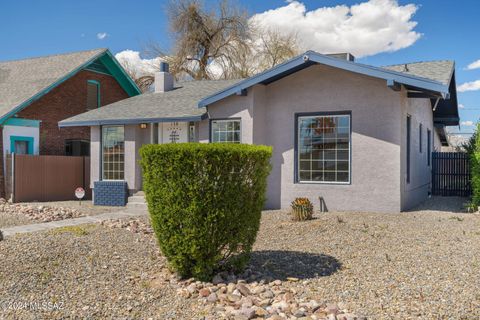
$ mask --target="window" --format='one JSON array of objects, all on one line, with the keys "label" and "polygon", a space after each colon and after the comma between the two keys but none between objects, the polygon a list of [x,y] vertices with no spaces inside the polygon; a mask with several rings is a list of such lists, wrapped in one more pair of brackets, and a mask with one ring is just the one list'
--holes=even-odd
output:
[{"label": "window", "polygon": [[70,156],[89,156],[90,152],[90,145],[89,141],[85,140],[66,139],[68,140],[65,140],[65,155]]},{"label": "window", "polygon": [[422,139],[422,124],[419,124],[419,152],[422,153],[423,142]]},{"label": "window", "polygon": [[427,130],[427,165],[430,166],[431,164],[431,132],[428,128]]},{"label": "window", "polygon": [[18,154],[34,154],[34,138],[32,137],[20,136],[10,136],[10,152]]},{"label": "window", "polygon": [[240,118],[235,120],[211,120],[211,142],[239,143],[241,143],[241,122]]},{"label": "window", "polygon": [[29,145],[29,141],[15,141],[15,153],[22,155],[28,154]]},{"label": "window", "polygon": [[88,110],[95,109],[100,107],[100,84],[98,81],[92,80],[88,80],[87,83],[87,108]]},{"label": "window", "polygon": [[298,116],[297,121],[297,157],[296,161],[297,179],[298,182],[339,183],[350,183],[350,114],[340,114],[338,115],[328,115]]},{"label": "window", "polygon": [[102,126],[102,180],[124,180],[124,126]]},{"label": "window", "polygon": [[410,158],[411,130],[411,116],[409,115],[407,115],[407,120],[406,127],[407,125],[406,132],[407,135],[406,140],[407,138],[406,145],[406,158],[407,156],[406,163],[406,182],[409,183],[410,181]]}]

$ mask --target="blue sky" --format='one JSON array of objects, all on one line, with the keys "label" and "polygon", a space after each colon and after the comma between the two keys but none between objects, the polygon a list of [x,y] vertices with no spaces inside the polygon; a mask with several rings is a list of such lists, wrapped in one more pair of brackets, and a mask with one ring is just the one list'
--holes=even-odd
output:
[{"label": "blue sky", "polygon": [[[164,11],[166,1],[138,0],[134,1],[122,0],[90,0],[74,1],[60,0],[26,1],[0,1],[0,61],[103,47],[107,47],[114,53],[129,49],[141,52],[145,44],[150,41],[158,42],[168,50],[171,45],[167,30],[167,23]],[[456,60],[457,84],[480,80],[480,69],[466,70],[467,65],[480,59],[480,41],[478,41],[480,2],[473,0],[452,1],[418,0],[407,1],[399,0],[398,7],[413,4],[418,6],[410,20],[418,23],[412,30],[420,35],[419,39],[405,48],[392,52],[382,52],[360,58],[361,62],[374,65],[383,65],[426,60],[449,59]],[[480,116],[480,90],[459,93],[459,102],[466,107],[460,110],[462,121],[477,121]],[[237,1],[247,9],[250,14],[262,13],[268,10],[274,10],[289,5],[286,1],[276,0],[248,1]],[[350,6],[368,1],[301,0],[308,12],[322,7],[333,7],[339,5]],[[471,132],[474,127],[462,126],[462,132]],[[107,33],[103,39],[99,39],[98,34]],[[392,0],[370,0],[375,1],[396,1]],[[211,5],[217,1],[207,1]]]}]

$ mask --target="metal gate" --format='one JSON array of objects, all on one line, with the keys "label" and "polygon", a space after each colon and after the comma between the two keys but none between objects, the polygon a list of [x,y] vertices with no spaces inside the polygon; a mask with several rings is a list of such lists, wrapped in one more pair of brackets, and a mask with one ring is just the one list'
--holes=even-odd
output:
[{"label": "metal gate", "polygon": [[466,197],[471,195],[470,171],[469,158],[468,154],[463,152],[432,152],[432,195],[445,196],[457,196]]}]

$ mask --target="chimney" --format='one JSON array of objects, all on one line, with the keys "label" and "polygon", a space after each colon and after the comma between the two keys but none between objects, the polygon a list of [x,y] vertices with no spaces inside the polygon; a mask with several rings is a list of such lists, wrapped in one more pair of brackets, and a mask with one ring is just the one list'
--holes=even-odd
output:
[{"label": "chimney", "polygon": [[326,54],[326,55],[334,58],[346,60],[352,62],[356,61],[355,60],[355,57],[350,53],[336,53],[332,54]]},{"label": "chimney", "polygon": [[155,77],[154,82],[155,93],[160,93],[169,91],[173,89],[174,87],[174,80],[173,76],[169,73],[169,64],[165,62],[161,62],[160,65],[160,72],[156,72],[154,76]]}]

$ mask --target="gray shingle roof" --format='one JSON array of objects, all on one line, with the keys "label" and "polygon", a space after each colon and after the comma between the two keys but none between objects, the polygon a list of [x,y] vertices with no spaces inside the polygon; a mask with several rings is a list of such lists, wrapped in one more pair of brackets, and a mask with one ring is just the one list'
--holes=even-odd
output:
[{"label": "gray shingle roof", "polygon": [[[215,81],[193,81],[180,83],[177,89],[164,93],[148,93],[126,99],[73,117],[60,122],[60,126],[69,126],[111,124],[119,124],[149,122],[174,121],[178,120],[191,121],[201,119],[205,114],[205,108],[198,108],[198,104],[201,100],[230,88],[242,80],[217,80]],[[432,61],[432,62],[407,63],[407,71],[404,64],[383,67],[378,69],[385,69],[435,81],[445,85],[449,84],[455,64],[451,61]]]},{"label": "gray shingle roof", "polygon": [[108,105],[67,119],[60,122],[60,126],[67,126],[101,124],[118,124],[148,122],[158,121],[199,120],[205,115],[207,110],[198,108],[198,101],[202,98],[230,86],[240,80],[212,80],[210,81],[195,81],[181,82],[177,84],[175,89],[164,93],[147,93],[119,101]]},{"label": "gray shingle roof", "polygon": [[66,76],[82,65],[104,52],[108,49],[96,49],[93,50],[56,55],[12,61],[0,62],[0,118],[12,111],[19,106]]},{"label": "gray shingle roof", "polygon": [[438,60],[440,61],[435,61],[419,62],[385,66],[381,68],[408,74],[419,77],[430,79],[441,83],[445,85],[449,84],[455,66],[453,61],[445,60]]}]

